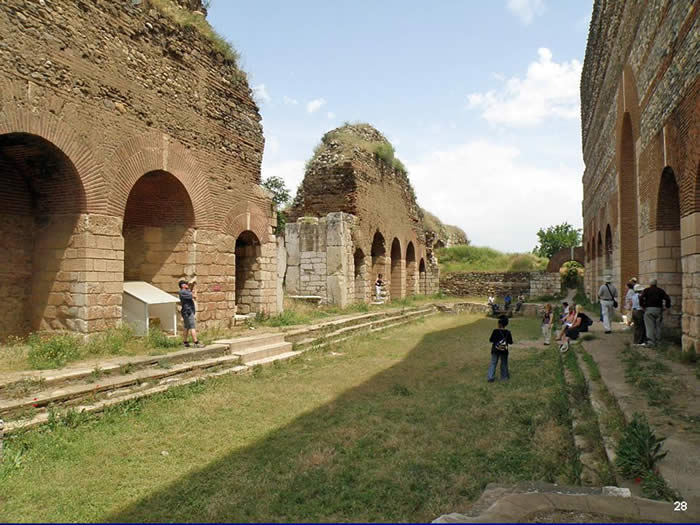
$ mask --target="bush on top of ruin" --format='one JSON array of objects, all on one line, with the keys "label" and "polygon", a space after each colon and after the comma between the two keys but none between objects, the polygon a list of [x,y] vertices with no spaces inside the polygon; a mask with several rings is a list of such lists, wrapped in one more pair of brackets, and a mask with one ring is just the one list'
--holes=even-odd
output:
[{"label": "bush on top of ruin", "polygon": [[466,233],[460,228],[456,226],[444,224],[438,217],[422,208],[420,210],[422,218],[423,229],[427,232],[434,232],[439,240],[449,240],[452,245],[469,245],[470,243]]},{"label": "bush on top of ruin", "polygon": [[208,1],[199,2],[201,5],[201,11],[194,11],[186,7],[181,6],[177,0],[147,0],[149,5],[181,27],[189,27],[194,29],[211,42],[214,51],[222,55],[225,61],[231,62],[241,74],[245,76],[245,73],[240,70],[238,66],[240,55],[229,41],[224,37],[214,30],[205,17],[206,9],[209,5]]},{"label": "bush on top of ruin", "polygon": [[489,247],[459,245],[446,248],[441,248],[436,251],[442,273],[475,272],[523,272],[545,270],[549,259],[539,257],[530,253],[504,253]]}]

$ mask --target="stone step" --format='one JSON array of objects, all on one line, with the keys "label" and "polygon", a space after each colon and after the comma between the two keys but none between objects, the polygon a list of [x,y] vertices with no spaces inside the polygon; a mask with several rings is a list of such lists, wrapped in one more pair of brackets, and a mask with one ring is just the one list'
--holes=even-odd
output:
[{"label": "stone step", "polygon": [[41,389],[52,386],[75,383],[95,375],[96,370],[105,375],[113,375],[123,369],[128,368],[133,371],[156,365],[165,359],[171,364],[224,355],[229,352],[229,346],[222,344],[212,344],[202,348],[187,348],[166,354],[151,356],[121,357],[115,358],[104,363],[97,363],[90,367],[73,368],[27,372],[18,379],[0,383],[0,397],[4,390],[9,390],[25,382],[35,382]]},{"label": "stone step", "polygon": [[233,355],[239,357],[241,364],[248,364],[253,361],[281,354],[286,353],[292,350],[293,345],[294,344],[282,341],[283,342],[275,342],[267,345],[254,347],[244,350],[235,351]]},{"label": "stone step", "polygon": [[263,365],[271,363],[277,361],[289,359],[297,356],[303,353],[302,351],[289,351],[283,353],[261,358],[247,362],[245,366],[251,367],[259,365]]},{"label": "stone step", "polygon": [[214,342],[218,344],[228,345],[229,350],[233,353],[250,349],[284,342],[285,337],[283,333],[269,333],[265,334],[227,339],[221,339]]},{"label": "stone step", "polygon": [[240,364],[240,356],[226,355],[207,359],[176,364],[167,368],[146,368],[133,373],[119,376],[108,376],[91,383],[81,383],[68,385],[55,390],[44,390],[20,399],[6,400],[0,401],[0,416],[15,415],[20,412],[35,409],[41,409],[46,407],[50,404],[64,404],[87,397],[93,396],[147,382],[151,383],[166,378],[208,368],[224,366],[235,366]]}]

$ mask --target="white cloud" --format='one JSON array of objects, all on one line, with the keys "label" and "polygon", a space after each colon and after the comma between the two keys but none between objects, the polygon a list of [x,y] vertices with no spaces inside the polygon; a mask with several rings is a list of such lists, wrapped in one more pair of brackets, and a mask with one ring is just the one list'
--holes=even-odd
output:
[{"label": "white cloud", "polygon": [[501,124],[515,126],[535,125],[550,117],[569,119],[576,119],[580,117],[579,102],[579,86],[582,64],[577,60],[559,63],[552,61],[552,52],[546,48],[538,48],[538,61],[529,63],[526,78],[513,77],[508,80],[500,91],[490,91],[483,93],[473,93],[468,96],[468,109],[482,109],[482,117],[492,124]]},{"label": "white cloud", "polygon": [[262,179],[266,179],[272,176],[277,176],[282,178],[285,182],[292,195],[292,199],[296,194],[297,188],[303,179],[305,162],[301,160],[288,160],[277,162],[267,162],[264,160],[261,172]]},{"label": "white cloud", "polygon": [[284,97],[283,95],[283,103],[286,105],[296,105],[299,103],[296,99],[289,97],[285,95]]},{"label": "white cloud", "polygon": [[533,21],[535,17],[543,14],[545,10],[544,0],[508,0],[507,5],[508,10],[519,18],[524,25],[528,25]]},{"label": "white cloud", "polygon": [[266,149],[266,153],[274,154],[278,152],[280,147],[280,144],[278,139],[274,136],[270,136],[266,141],[265,147]]},{"label": "white cloud", "polygon": [[335,113],[331,112],[328,112],[327,114],[327,118],[330,120],[334,119],[336,117]]},{"label": "white cloud", "polygon": [[269,102],[271,99],[266,89],[265,84],[260,84],[252,87],[252,89],[255,99],[261,102]]},{"label": "white cloud", "polygon": [[583,166],[554,166],[540,167],[523,162],[518,148],[485,140],[478,140],[440,151],[435,151],[417,162],[406,162],[421,206],[439,216],[444,222],[462,227],[475,245],[485,245],[506,251],[530,251],[537,243],[536,231],[540,228],[566,221],[580,226],[582,190],[580,184],[574,183],[580,179]]},{"label": "white cloud", "polygon": [[324,105],[326,104],[326,102],[324,98],[319,98],[311,101],[307,103],[306,108],[308,113],[313,113],[319,109]]}]

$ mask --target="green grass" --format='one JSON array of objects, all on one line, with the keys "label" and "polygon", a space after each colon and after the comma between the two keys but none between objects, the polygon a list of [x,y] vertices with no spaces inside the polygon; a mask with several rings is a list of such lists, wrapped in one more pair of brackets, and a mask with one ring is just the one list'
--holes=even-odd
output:
[{"label": "green grass", "polygon": [[622,360],[625,365],[625,381],[635,386],[641,390],[647,398],[650,405],[657,406],[669,407],[671,399],[673,380],[670,376],[671,369],[662,362],[655,359],[651,359],[644,354],[627,345],[622,354]]},{"label": "green grass", "polygon": [[504,253],[492,248],[467,245],[459,245],[437,250],[437,254],[441,271],[445,273],[470,272],[496,272],[519,271],[533,271],[545,269],[548,262],[547,258],[541,258],[532,254]]},{"label": "green grass", "polygon": [[[512,349],[510,382],[488,384],[485,377],[489,359],[488,337],[495,323],[479,316],[439,316],[404,327],[303,354],[291,362],[261,369],[244,376],[223,377],[174,389],[149,399],[115,406],[99,417],[55,414],[52,425],[6,438],[6,459],[0,468],[4,521],[425,521],[470,505],[489,482],[512,483],[528,479],[571,484],[575,477],[565,396],[563,404],[558,355],[546,349]],[[516,341],[537,336],[538,320],[514,319],[510,325]]]}]

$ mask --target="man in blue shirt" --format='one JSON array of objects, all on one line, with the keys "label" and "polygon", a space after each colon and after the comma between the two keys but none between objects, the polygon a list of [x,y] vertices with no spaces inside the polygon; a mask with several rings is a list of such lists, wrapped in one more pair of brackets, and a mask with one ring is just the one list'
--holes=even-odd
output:
[{"label": "man in blue shirt", "polygon": [[188,341],[188,333],[191,333],[194,347],[203,347],[204,345],[200,344],[197,337],[195,316],[196,312],[196,307],[194,301],[194,292],[190,290],[190,286],[186,280],[179,280],[179,297],[181,304],[181,313],[185,329],[183,337],[185,347],[189,347],[190,345]]}]

